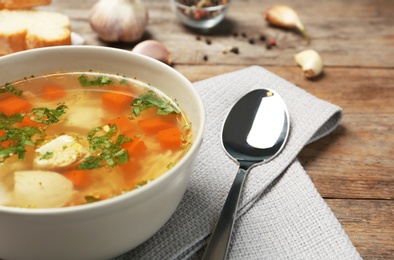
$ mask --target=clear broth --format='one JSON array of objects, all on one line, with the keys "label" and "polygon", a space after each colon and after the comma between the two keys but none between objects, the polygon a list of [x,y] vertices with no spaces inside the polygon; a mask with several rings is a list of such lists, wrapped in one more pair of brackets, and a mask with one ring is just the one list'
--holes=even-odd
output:
[{"label": "clear broth", "polygon": [[[74,72],[72,73],[60,73],[26,78],[3,86],[0,95],[0,164],[0,205],[30,208],[64,207],[84,204],[107,199],[135,189],[160,176],[177,163],[187,152],[192,142],[191,122],[175,101],[154,87],[138,80],[117,75],[88,72]],[[65,199],[58,203],[41,203],[39,199],[46,200],[45,193],[37,195],[36,201],[19,197],[31,195],[19,195],[22,185],[16,186],[16,173],[24,172],[24,176],[32,176],[36,171],[53,172],[72,185],[72,195],[69,200]],[[12,131],[18,131],[24,127],[33,127],[41,132],[28,139],[34,144],[22,145],[26,152],[6,154],[10,147],[16,147],[19,138],[10,141]],[[37,150],[61,136],[71,138],[83,152],[73,150],[74,143],[69,146],[63,145],[61,154],[77,159],[70,159],[71,163],[60,164],[59,148],[48,147],[41,153]],[[46,113],[41,119],[36,116],[43,112],[42,108],[63,110],[63,114],[58,117],[59,122],[47,124],[36,123],[50,118]],[[27,190],[36,185],[32,192],[43,187],[38,185],[50,185],[50,180],[43,182],[38,176],[34,184],[27,184]],[[12,101],[14,97],[28,102],[31,106],[21,106],[22,110],[15,113],[10,107],[16,108],[19,101]],[[13,124],[7,123],[14,116],[22,113],[22,121]],[[100,147],[109,146],[112,152],[105,151],[94,146],[100,140],[104,142]],[[167,104],[162,115],[158,114],[159,106],[156,102]],[[178,146],[177,138],[175,127],[181,134]],[[131,105],[137,100],[143,100],[142,105]],[[155,127],[155,120],[161,124]],[[42,109],[31,113],[36,108]],[[167,107],[172,111],[168,114]],[[144,109],[146,104],[150,108]],[[153,97],[153,101],[148,101]]]}]

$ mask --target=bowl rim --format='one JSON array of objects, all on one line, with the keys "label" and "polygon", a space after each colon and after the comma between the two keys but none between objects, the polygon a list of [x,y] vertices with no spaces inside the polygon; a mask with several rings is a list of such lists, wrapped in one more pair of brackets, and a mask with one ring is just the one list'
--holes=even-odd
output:
[{"label": "bowl rim", "polygon": [[[126,192],[123,194],[94,203],[72,206],[57,208],[22,208],[0,205],[0,214],[26,215],[33,216],[48,216],[85,213],[105,208],[110,211],[114,208],[121,207],[125,203],[137,203],[145,194],[149,194],[152,190],[176,177],[176,171],[190,160],[192,160],[190,157],[197,153],[201,145],[206,122],[206,111],[201,97],[191,82],[183,75],[172,67],[157,60],[143,55],[131,52],[127,50],[104,46],[91,46],[86,45],[82,46],[57,46],[45,47],[18,52],[0,57],[0,63],[6,64],[9,59],[13,59],[27,55],[49,55],[60,51],[67,52],[83,52],[87,50],[111,53],[117,53],[123,55],[127,55],[139,62],[146,62],[178,77],[183,83],[183,85],[189,88],[196,100],[198,113],[200,118],[199,126],[194,133],[194,140],[192,145],[189,150],[176,165],[154,180],[136,189]],[[6,83],[0,82],[1,86]]]},{"label": "bowl rim", "polygon": [[228,7],[230,3],[230,0],[227,1],[227,3],[215,5],[215,6],[206,7],[202,7],[190,6],[180,3],[176,0],[170,0],[173,4],[180,8],[190,10],[203,10],[208,11],[210,12],[219,10],[224,9]]}]

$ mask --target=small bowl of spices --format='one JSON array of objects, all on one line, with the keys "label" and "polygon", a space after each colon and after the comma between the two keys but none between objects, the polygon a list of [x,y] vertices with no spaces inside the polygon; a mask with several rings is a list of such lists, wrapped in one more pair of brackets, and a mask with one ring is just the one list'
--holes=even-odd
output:
[{"label": "small bowl of spices", "polygon": [[171,6],[173,11],[177,16],[183,24],[190,27],[200,29],[208,29],[213,27],[220,23],[224,18],[227,10],[230,4],[230,0],[170,0]]}]

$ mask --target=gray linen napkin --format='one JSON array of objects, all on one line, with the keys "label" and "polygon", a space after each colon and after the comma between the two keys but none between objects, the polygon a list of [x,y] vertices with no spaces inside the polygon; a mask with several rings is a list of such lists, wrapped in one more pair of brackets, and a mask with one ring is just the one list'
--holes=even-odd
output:
[{"label": "gray linen napkin", "polygon": [[290,136],[287,144],[281,154],[268,163],[253,168],[246,180],[227,259],[362,259],[335,217],[319,194],[308,176],[296,158],[301,149],[307,144],[331,132],[339,123],[342,114],[340,108],[317,98],[287,81],[258,66],[253,66],[242,70],[222,75],[195,83],[196,88],[202,97],[207,111],[207,122],[203,144],[186,192],[177,210],[163,228],[150,239],[135,249],[115,259],[197,259],[201,257],[211,231],[214,226],[238,168],[237,164],[226,155],[221,146],[221,127],[228,111],[239,98],[251,90],[264,87],[274,89],[282,96],[289,110],[291,125]]}]

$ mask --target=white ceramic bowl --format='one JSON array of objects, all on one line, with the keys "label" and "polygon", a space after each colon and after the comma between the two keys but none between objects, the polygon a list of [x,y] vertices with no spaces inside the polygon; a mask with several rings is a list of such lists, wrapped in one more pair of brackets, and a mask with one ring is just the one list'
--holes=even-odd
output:
[{"label": "white ceramic bowl", "polygon": [[185,192],[194,162],[202,142],[203,130],[205,122],[205,113],[201,99],[191,83],[183,76],[172,68],[158,61],[126,51],[112,48],[87,46],[67,46],[65,47],[52,47],[26,51],[5,56],[0,58],[0,85],[28,76],[61,71],[86,71],[91,70],[107,73],[118,73],[148,82],[175,98],[188,115],[192,123],[193,128],[194,142],[190,150],[180,162],[166,173],[157,179],[138,189],[123,195],[103,201],[81,206],[53,209],[25,209],[0,206],[0,259],[52,259],[85,259],[107,259],[117,256],[134,248],[146,240],[159,230],[171,216],[176,209]]}]

